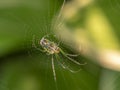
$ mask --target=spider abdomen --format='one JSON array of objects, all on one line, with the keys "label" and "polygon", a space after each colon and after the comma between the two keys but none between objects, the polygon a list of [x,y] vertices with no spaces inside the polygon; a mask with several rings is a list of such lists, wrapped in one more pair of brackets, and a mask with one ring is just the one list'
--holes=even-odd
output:
[{"label": "spider abdomen", "polygon": [[53,54],[61,52],[60,51],[60,50],[57,44],[47,39],[43,38],[40,40],[40,44],[43,48],[48,54]]}]

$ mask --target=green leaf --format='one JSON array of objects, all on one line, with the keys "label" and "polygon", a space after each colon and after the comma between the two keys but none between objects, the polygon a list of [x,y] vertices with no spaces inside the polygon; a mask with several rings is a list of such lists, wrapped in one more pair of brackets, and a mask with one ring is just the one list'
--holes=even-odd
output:
[{"label": "green leaf", "polygon": [[104,69],[106,70],[102,70],[101,78],[100,83],[100,90],[119,90],[120,86],[120,72],[110,70]]},{"label": "green leaf", "polygon": [[[84,68],[80,71],[76,73],[73,73],[68,70],[64,69],[60,66],[56,60],[57,59],[54,59],[57,82],[54,81],[53,73],[51,63],[51,56],[48,56],[43,53],[40,53],[40,54],[32,56],[33,57],[29,56],[21,55],[14,57],[9,58],[5,60],[7,62],[2,63],[1,69],[2,68],[0,79],[0,89],[3,90],[40,90],[57,90],[58,87],[58,90],[79,90],[96,90],[98,85],[98,74],[91,73],[96,71],[100,69],[97,66],[96,69],[94,70],[89,66],[94,65],[89,63],[89,64],[86,66],[90,68],[88,69],[84,69]],[[91,72],[90,73],[90,69],[93,71]]]},{"label": "green leaf", "polygon": [[[65,57],[59,54],[61,63],[68,65],[73,69],[77,67],[82,70],[76,73],[72,73],[69,69],[65,69],[58,63],[57,58],[53,58],[54,59],[56,75],[56,82],[55,82],[53,74],[52,64],[51,60],[52,60],[52,55],[48,55],[44,52],[38,51],[36,48],[32,47],[33,41],[33,36],[35,36],[35,41],[38,47],[40,47],[39,43],[38,43],[41,38],[45,35],[53,33],[53,28],[50,27],[54,24],[61,23],[62,19],[60,20],[56,20],[56,16],[60,13],[61,6],[63,5],[63,0],[1,0],[0,3],[0,90],[119,90],[119,72],[104,69],[100,66],[94,62],[99,58],[101,58],[98,54],[95,47],[99,46],[106,49],[108,47],[105,45],[106,41],[111,45],[109,48],[117,49],[119,51],[120,30],[119,21],[119,7],[120,1],[116,0],[98,0],[91,2],[93,0],[65,0],[71,4],[66,7],[65,15],[68,15],[69,17],[64,17],[62,24],[65,29],[59,26],[58,30],[61,29],[58,34],[62,33],[68,38],[72,38],[74,42],[73,36],[75,36],[74,31],[79,28],[80,31],[78,37],[79,35],[78,41],[87,41],[91,43],[93,48],[89,51],[90,55],[94,56],[95,58],[91,60],[87,52],[84,56],[81,55],[77,57],[72,57],[74,60],[82,62],[87,62],[87,64],[82,66],[78,66]],[[62,36],[63,41],[60,40],[62,43],[59,47],[66,53],[75,53],[79,54],[72,49],[74,48],[80,49],[74,44],[71,39],[69,43],[65,44],[62,42],[67,39]],[[113,29],[110,29],[114,34],[109,33],[102,31],[102,33],[93,33],[92,30],[93,30],[96,25],[94,24],[100,25],[100,28],[104,28],[104,30],[109,30],[110,26]],[[92,22],[95,16],[100,16],[97,20],[102,20],[102,23],[97,22],[93,23]],[[104,24],[104,27],[101,27],[101,24],[107,20],[110,24],[108,25]],[[86,31],[91,29],[91,32],[85,35]],[[86,22],[90,23],[86,29]],[[103,62],[104,66],[114,68],[111,66],[107,66]],[[75,16],[71,17],[70,16],[76,12]],[[68,37],[70,31],[73,33]],[[85,50],[87,51],[87,48],[83,48],[83,52]],[[104,12],[105,17],[101,17]],[[63,32],[68,29],[68,32],[66,33]],[[102,38],[100,34],[105,34]],[[59,40],[56,42],[54,43],[59,43]],[[76,3],[70,3],[74,1]],[[68,10],[71,13],[67,13]],[[97,46],[94,42],[94,40],[97,44]],[[82,7],[80,9],[77,7]],[[87,38],[89,40],[86,40],[86,36]],[[116,39],[118,40],[116,44]],[[57,40],[51,39],[55,41]],[[92,43],[91,39],[93,40]],[[71,49],[70,44],[72,47]],[[81,31],[82,28],[82,33]]]}]

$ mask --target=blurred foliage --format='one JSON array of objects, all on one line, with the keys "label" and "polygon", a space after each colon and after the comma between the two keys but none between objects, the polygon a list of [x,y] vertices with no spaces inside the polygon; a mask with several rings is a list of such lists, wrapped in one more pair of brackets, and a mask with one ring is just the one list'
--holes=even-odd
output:
[{"label": "blurred foliage", "polygon": [[[88,58],[82,57],[84,56],[80,56],[76,59],[87,61],[88,65],[81,66],[82,70],[80,72],[76,73],[72,73],[68,70],[63,69],[57,62],[55,59],[55,67],[57,80],[56,84],[53,77],[53,74],[51,64],[51,56],[46,55],[46,54],[36,50],[35,48],[32,48],[32,43],[33,35],[35,35],[37,40],[43,37],[44,35],[49,34],[53,32],[51,28],[52,19],[57,15],[63,2],[63,0],[12,0],[1,0],[0,3],[0,90],[58,90],[112,90],[119,90],[120,77],[119,76],[120,73],[116,71],[107,70],[101,67]],[[97,7],[101,8],[110,22],[114,29],[115,34],[118,40],[120,41],[120,28],[119,24],[120,22],[119,18],[120,2],[119,0],[96,0],[92,5],[92,7],[96,8]],[[76,24],[83,26],[84,20],[85,17],[82,18],[82,24],[81,22],[75,23],[71,25],[71,23],[67,23],[69,27],[76,26]],[[87,11],[92,10],[87,7]],[[63,57],[60,58],[64,61]],[[85,11],[83,8],[83,12],[85,12],[86,8]],[[72,53],[75,52],[73,49]],[[68,51],[69,52],[70,51],[66,49],[66,51]],[[67,47],[70,49],[72,48]]]}]

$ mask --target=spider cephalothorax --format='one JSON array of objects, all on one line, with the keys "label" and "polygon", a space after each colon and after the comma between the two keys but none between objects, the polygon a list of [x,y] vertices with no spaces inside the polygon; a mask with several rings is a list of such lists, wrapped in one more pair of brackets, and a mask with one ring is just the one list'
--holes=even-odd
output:
[{"label": "spider cephalothorax", "polygon": [[47,54],[53,54],[61,52],[60,51],[60,50],[57,44],[47,39],[46,39],[43,37],[40,41],[40,45],[44,48],[45,52],[49,53]]}]

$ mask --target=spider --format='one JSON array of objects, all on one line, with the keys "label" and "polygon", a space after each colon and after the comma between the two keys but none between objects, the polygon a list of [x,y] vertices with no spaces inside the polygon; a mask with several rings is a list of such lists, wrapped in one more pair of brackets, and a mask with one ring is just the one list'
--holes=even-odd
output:
[{"label": "spider", "polygon": [[52,59],[52,66],[53,74],[55,82],[56,82],[56,74],[55,70],[54,61],[53,54],[55,56],[58,62],[63,68],[68,70],[73,73],[79,72],[81,69],[80,69],[76,71],[72,70],[68,67],[63,64],[65,63],[61,63],[57,58],[59,58],[59,54],[61,54],[69,60],[75,64],[80,65],[84,65],[87,63],[82,64],[77,61],[76,61],[69,56],[71,56],[75,57],[79,55],[68,54],[63,51],[59,46],[59,44],[54,43],[56,42],[51,41],[48,39],[46,38],[50,36],[48,35],[47,35],[41,38],[38,43],[42,48],[43,49],[38,48],[35,44],[35,34],[33,37],[33,44],[32,42],[33,45],[32,46],[38,50],[42,52],[44,52],[48,55],[51,55],[52,56],[51,61]]}]

